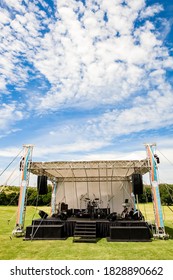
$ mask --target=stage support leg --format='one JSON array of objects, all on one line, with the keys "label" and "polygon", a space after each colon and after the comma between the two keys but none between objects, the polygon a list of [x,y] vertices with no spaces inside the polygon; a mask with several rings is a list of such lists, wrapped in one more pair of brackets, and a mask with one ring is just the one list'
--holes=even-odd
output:
[{"label": "stage support leg", "polygon": [[150,166],[150,178],[152,195],[154,211],[155,220],[156,232],[157,233],[153,236],[160,238],[164,238],[164,239],[168,238],[168,236],[165,232],[165,228],[163,218],[162,207],[161,203],[159,187],[158,178],[158,167],[157,162],[155,157],[154,148],[157,145],[153,144],[146,144],[146,148],[149,162]]},{"label": "stage support leg", "polygon": [[52,195],[51,200],[51,215],[56,214],[56,196],[57,186],[57,182],[55,181],[53,181]]},{"label": "stage support leg", "polygon": [[134,213],[136,210],[136,202],[134,193],[132,191],[131,196],[133,205]]},{"label": "stage support leg", "polygon": [[15,228],[12,233],[15,236],[23,236],[24,234],[24,226],[26,209],[27,199],[27,188],[29,184],[29,177],[30,173],[29,168],[30,162],[32,161],[32,157],[33,145],[24,145],[24,153],[20,163],[21,179],[20,193],[19,197],[17,215]]}]

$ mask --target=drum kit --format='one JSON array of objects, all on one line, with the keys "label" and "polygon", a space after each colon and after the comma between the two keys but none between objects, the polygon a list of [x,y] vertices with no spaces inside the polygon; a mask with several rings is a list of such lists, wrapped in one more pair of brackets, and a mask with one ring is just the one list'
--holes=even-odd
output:
[{"label": "drum kit", "polygon": [[91,218],[103,218],[103,217],[105,213],[102,211],[101,206],[102,202],[99,198],[95,198],[92,200],[89,198],[85,198],[84,200],[86,204],[86,208],[84,212],[84,215],[88,215]]}]

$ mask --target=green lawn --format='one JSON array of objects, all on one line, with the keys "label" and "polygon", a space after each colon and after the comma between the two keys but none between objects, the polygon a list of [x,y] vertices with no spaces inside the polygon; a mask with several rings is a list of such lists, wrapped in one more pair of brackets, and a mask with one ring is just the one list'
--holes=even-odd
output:
[{"label": "green lawn", "polygon": [[[151,242],[107,242],[106,238],[101,239],[96,243],[73,243],[72,237],[66,240],[36,241],[25,241],[21,238],[12,237],[12,231],[15,225],[16,213],[17,208],[12,206],[0,206],[0,259],[3,260],[77,260],[173,260],[173,213],[166,206],[163,208],[163,212],[165,221],[166,231],[170,236],[169,240],[154,240]],[[149,221],[153,221],[153,215],[152,204],[148,204],[146,205],[140,205],[140,209]],[[37,212],[34,207],[27,207],[26,218],[26,225],[30,225],[33,217],[35,218],[39,217]],[[41,209],[48,213],[49,209],[41,206]]]}]

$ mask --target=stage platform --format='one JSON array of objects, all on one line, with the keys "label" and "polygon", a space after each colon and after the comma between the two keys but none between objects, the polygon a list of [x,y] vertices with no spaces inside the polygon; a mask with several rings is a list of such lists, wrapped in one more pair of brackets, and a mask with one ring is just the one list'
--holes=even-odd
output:
[{"label": "stage platform", "polygon": [[123,241],[140,241],[142,242],[151,241],[152,237],[151,229],[147,222],[139,220],[140,221],[128,220],[119,220],[111,221],[107,219],[101,219],[81,218],[71,217],[66,220],[62,220],[58,218],[50,217],[46,217],[48,218],[42,219],[33,220],[31,225],[26,228],[25,240],[64,240],[69,237],[73,237],[73,242],[96,242],[101,238],[107,238],[108,242]]}]

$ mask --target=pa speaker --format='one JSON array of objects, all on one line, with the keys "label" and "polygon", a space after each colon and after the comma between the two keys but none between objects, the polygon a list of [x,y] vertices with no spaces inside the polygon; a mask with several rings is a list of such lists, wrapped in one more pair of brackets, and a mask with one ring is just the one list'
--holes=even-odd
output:
[{"label": "pa speaker", "polygon": [[143,193],[143,186],[142,175],[140,174],[134,174],[133,173],[132,178],[133,191],[134,195],[144,194]]},{"label": "pa speaker", "polygon": [[47,180],[47,176],[38,176],[37,181],[37,186],[38,194],[40,195],[44,195],[48,193]]}]

